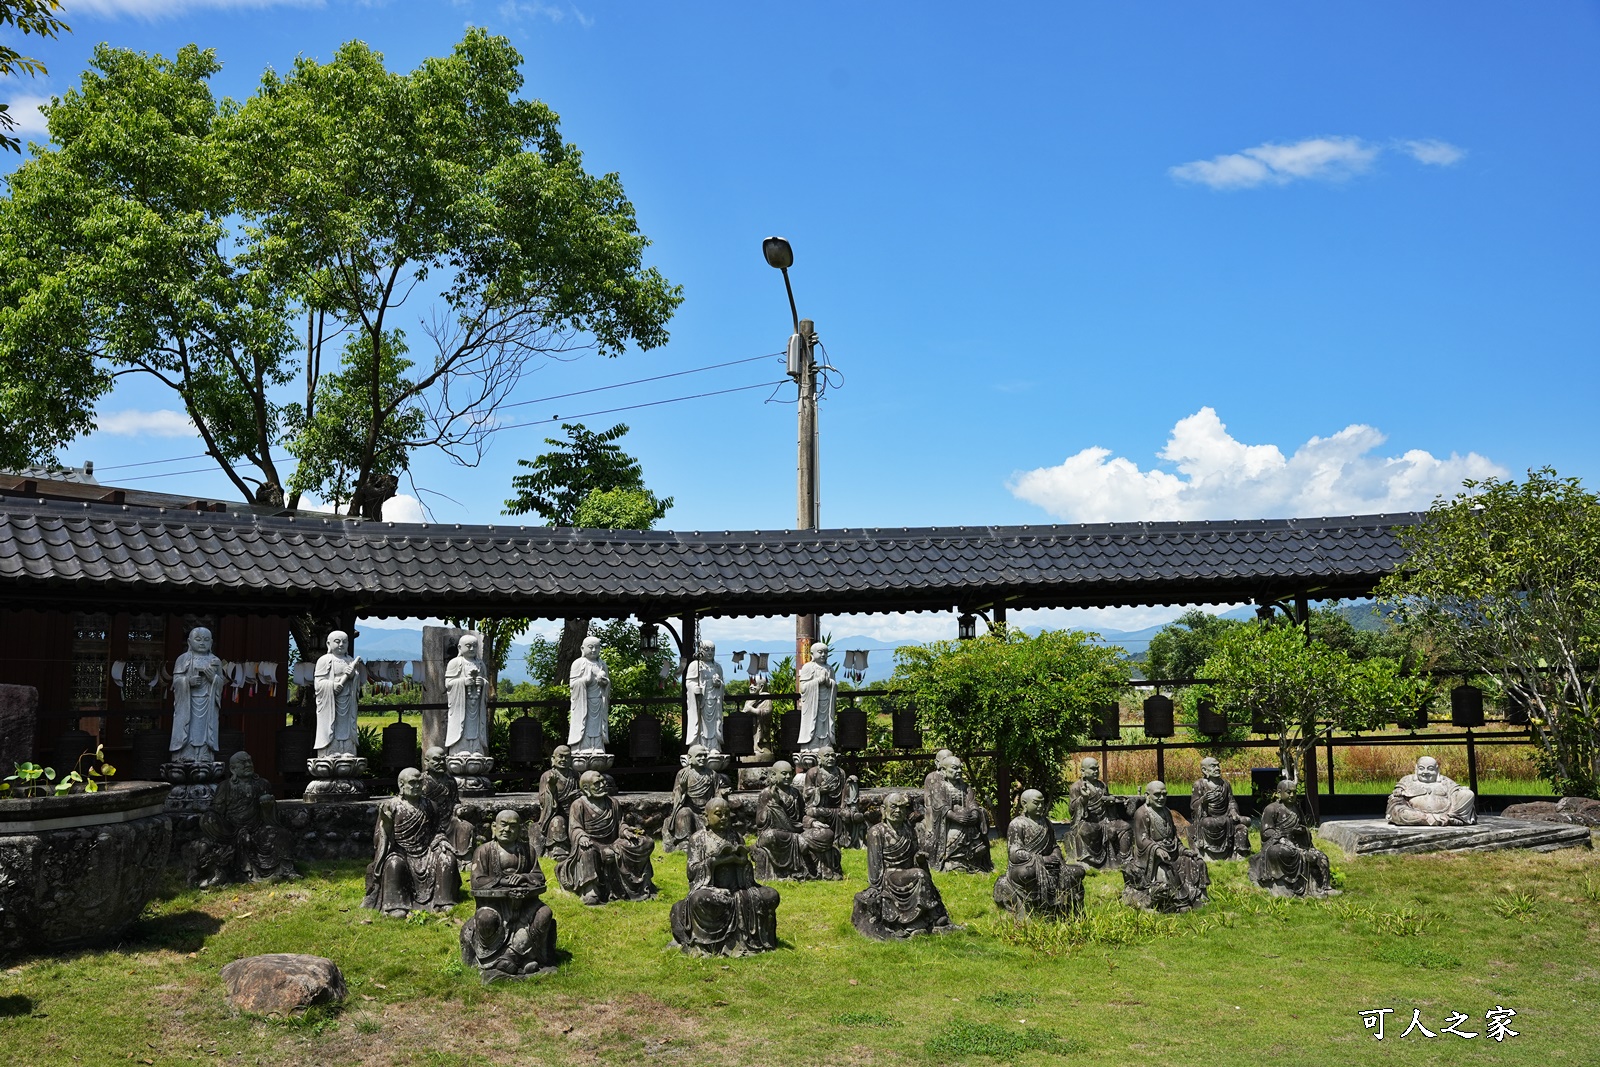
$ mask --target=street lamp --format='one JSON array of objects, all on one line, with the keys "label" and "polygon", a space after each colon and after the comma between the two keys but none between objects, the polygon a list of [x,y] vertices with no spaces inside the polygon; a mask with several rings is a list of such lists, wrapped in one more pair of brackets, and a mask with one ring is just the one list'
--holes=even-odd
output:
[{"label": "street lamp", "polygon": [[[799,318],[787,270],[794,262],[792,246],[784,238],[773,236],[762,241],[763,254],[768,265],[782,272],[790,306],[794,331],[787,346],[787,373],[799,386],[798,414],[797,507],[797,528],[813,531],[820,526],[817,486],[817,444],[816,369],[813,353],[816,337],[813,320]],[[817,619],[815,615],[796,616],[796,664],[803,664],[809,660],[809,646],[816,638]]]}]

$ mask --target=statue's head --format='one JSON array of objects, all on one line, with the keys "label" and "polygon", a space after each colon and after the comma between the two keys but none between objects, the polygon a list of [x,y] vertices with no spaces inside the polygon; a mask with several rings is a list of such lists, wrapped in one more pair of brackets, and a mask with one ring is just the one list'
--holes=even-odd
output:
[{"label": "statue's head", "polygon": [[598,637],[591,635],[584,639],[581,645],[581,652],[584,658],[591,660],[598,660],[601,646],[601,642]]},{"label": "statue's head", "polygon": [[1147,784],[1145,792],[1148,804],[1158,810],[1162,809],[1166,806],[1167,798],[1167,789],[1163,781],[1153,780]]},{"label": "statue's head", "polygon": [[572,754],[569,745],[559,745],[552,751],[552,766],[562,769],[572,769]]},{"label": "statue's head", "polygon": [[715,644],[708,640],[700,640],[697,645],[697,653],[700,660],[708,663],[714,661],[715,657]]},{"label": "statue's head", "polygon": [[939,768],[946,778],[953,782],[961,782],[963,775],[963,768],[962,761],[954,755],[949,755],[939,761]]},{"label": "statue's head", "polygon": [[1295,780],[1290,778],[1280,778],[1274,792],[1278,799],[1286,802],[1295,796],[1297,789],[1297,784]]},{"label": "statue's head", "polygon": [[417,799],[421,797],[423,790],[423,773],[416,768],[406,768],[399,773],[397,784],[401,796],[410,799]]},{"label": "statue's head", "polygon": [[519,842],[522,832],[522,819],[518,812],[512,809],[503,809],[496,815],[490,832],[494,840],[504,848],[511,849]]},{"label": "statue's head", "polygon": [[233,777],[237,780],[246,780],[255,777],[253,760],[248,752],[241,750],[233,754],[229,761],[229,766]]},{"label": "statue's head", "polygon": [[714,831],[720,830],[728,822],[730,815],[730,806],[725,798],[718,796],[708,801],[705,807],[704,816],[708,828]]},{"label": "statue's head", "polygon": [[819,664],[825,664],[829,653],[829,647],[824,643],[819,642],[811,645],[811,662]]},{"label": "statue's head", "polygon": [[1203,777],[1210,779],[1214,779],[1220,777],[1220,763],[1215,757],[1207,757],[1201,760],[1200,766]]},{"label": "statue's head", "polygon": [[466,633],[461,636],[458,642],[458,655],[470,659],[481,659],[482,637],[476,633]]},{"label": "statue's head", "polygon": [[1091,781],[1097,781],[1100,776],[1100,767],[1098,759],[1087,757],[1080,761],[1080,776],[1082,780]]},{"label": "statue's head", "polygon": [[427,771],[436,774],[446,773],[447,767],[446,754],[444,748],[437,746],[430,746],[423,754],[424,765]]},{"label": "statue's head", "polygon": [[694,744],[688,749],[687,758],[688,765],[698,770],[702,770],[707,766],[709,758],[709,751],[704,745]]},{"label": "statue's head", "polygon": [[579,787],[586,796],[593,798],[604,797],[607,793],[607,782],[605,776],[600,771],[591,770],[583,772],[579,780]]},{"label": "statue's head", "polygon": [[1044,798],[1040,791],[1033,789],[1027,789],[1022,792],[1020,799],[1022,810],[1027,815],[1039,815],[1043,808]]},{"label": "statue's head", "polygon": [[781,760],[774,763],[768,774],[768,784],[775,786],[786,784],[792,780],[794,772],[791,764]]},{"label": "statue's head", "polygon": [[188,635],[188,648],[191,653],[206,654],[211,652],[213,645],[213,638],[210,630],[205,627],[194,627]]},{"label": "statue's head", "polygon": [[816,757],[819,765],[831,770],[835,768],[837,764],[837,755],[831,746],[825,746],[816,752]]},{"label": "statue's head", "polygon": [[908,817],[910,812],[910,800],[907,795],[901,792],[892,792],[885,797],[883,807],[884,819],[889,822],[897,823],[905,821]]},{"label": "statue's head", "polygon": [[1438,761],[1430,756],[1422,756],[1417,761],[1415,767],[1415,774],[1418,780],[1424,783],[1431,783],[1437,781],[1440,775]]},{"label": "statue's head", "polygon": [[946,748],[941,748],[935,753],[934,760],[936,767],[941,766],[945,760],[953,755],[952,751]]},{"label": "statue's head", "polygon": [[340,630],[334,630],[329,633],[327,640],[328,652],[338,655],[349,654],[350,640],[347,632]]}]

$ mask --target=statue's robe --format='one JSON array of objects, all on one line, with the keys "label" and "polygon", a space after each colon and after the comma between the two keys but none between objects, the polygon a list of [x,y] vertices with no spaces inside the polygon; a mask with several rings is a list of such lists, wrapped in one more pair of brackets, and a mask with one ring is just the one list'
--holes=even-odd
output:
[{"label": "statue's robe", "polygon": [[553,766],[541,776],[538,790],[540,814],[532,835],[532,842],[538,855],[560,861],[568,855],[571,847],[568,826],[568,813],[572,804],[580,795],[578,775],[572,770]]},{"label": "statue's robe", "polygon": [[928,822],[926,848],[931,866],[934,870],[967,873],[982,873],[994,869],[989,847],[989,825],[987,812],[977,804],[975,795],[970,788],[952,782],[941,773],[929,779],[927,796]]},{"label": "statue's robe", "polygon": [[1249,877],[1253,883],[1278,895],[1307,896],[1326,896],[1332,893],[1330,864],[1327,855],[1314,847],[1311,836],[1298,811],[1278,799],[1268,804],[1261,816],[1261,851],[1250,860]]},{"label": "statue's robe", "polygon": [[1066,862],[1057,843],[1050,823],[1045,818],[1022,815],[1012,820],[1007,831],[1008,859],[1007,871],[996,881],[992,896],[996,904],[1020,918],[1035,914],[1054,916],[1081,913],[1083,909],[1085,868],[1079,864]]},{"label": "statue's robe", "polygon": [[473,851],[476,831],[473,824],[457,815],[459,800],[459,785],[454,776],[447,772],[437,775],[426,769],[423,773],[423,794],[434,806],[438,822],[436,829],[456,854],[458,867],[465,869],[470,862]]},{"label": "statue's robe", "polygon": [[[219,754],[220,706],[225,685],[221,660],[215,654],[186,651],[176,659],[173,670],[174,715],[169,747],[172,759],[207,762],[217,759]],[[225,753],[223,758],[231,758],[232,753]]]},{"label": "statue's robe", "polygon": [[291,833],[277,822],[269,784],[257,775],[242,781],[230,775],[219,785],[208,809],[199,816],[204,841],[196,879],[197,884],[210,886],[240,880],[253,882],[297,877],[293,861]]},{"label": "statue's robe", "polygon": [[674,940],[687,951],[698,954],[738,956],[776,949],[776,914],[780,897],[776,890],[759,884],[741,838],[725,831],[703,829],[694,833],[687,842],[686,859],[689,887],[688,895],[671,906],[670,923]]},{"label": "statue's robe", "polygon": [[[412,803],[400,796],[383,800],[374,834],[374,859],[367,869],[366,892],[362,906],[390,913],[424,910],[443,911],[455,905],[460,897],[460,880],[455,851],[437,832],[438,812],[425,796]],[[387,824],[381,813],[387,811],[392,817],[392,828]]]},{"label": "statue's robe", "polygon": [[663,850],[670,852],[681,850],[693,834],[704,827],[704,808],[709,801],[723,792],[721,775],[713,770],[700,771],[691,766],[684,766],[676,775],[672,793],[672,804],[662,829]]},{"label": "statue's robe", "polygon": [[572,851],[557,866],[558,883],[567,891],[580,895],[593,891],[601,903],[612,899],[645,900],[656,897],[651,859],[653,840],[624,826],[619,803],[612,797],[593,798],[581,794],[570,806],[568,820]]},{"label": "statue's robe", "polygon": [[685,747],[700,745],[715,753],[722,750],[723,725],[725,692],[722,668],[717,663],[704,661],[697,658],[688,665],[685,674]]},{"label": "statue's robe", "polygon": [[1125,863],[1131,851],[1131,825],[1123,799],[1113,796],[1102,781],[1081,779],[1069,787],[1068,796],[1071,825],[1066,843],[1068,855],[1086,866],[1099,870],[1119,868]]},{"label": "statue's robe", "polygon": [[758,796],[756,810],[756,841],[754,852],[756,875],[759,879],[797,880],[842,879],[841,858],[833,830],[827,825],[807,817],[801,793],[788,784],[765,787]]},{"label": "statue's robe", "polygon": [[556,965],[557,926],[550,908],[540,899],[547,885],[537,860],[525,845],[509,850],[492,840],[476,848],[471,860],[471,889],[479,908],[463,928],[459,939],[464,963],[478,968],[484,981],[525,976]]},{"label": "statue's robe", "polygon": [[1124,901],[1163,911],[1184,911],[1205,903],[1209,877],[1205,860],[1180,841],[1170,811],[1164,807],[1157,809],[1147,803],[1135,813],[1133,824],[1133,852],[1123,869],[1125,885]]},{"label": "statue's robe", "polygon": [[[457,656],[447,664],[445,678],[447,710],[445,748],[448,753],[481,755],[489,751],[487,698],[488,694],[488,673],[484,660]],[[477,673],[477,685],[471,684],[474,669]]]},{"label": "statue's robe", "polygon": [[833,673],[826,665],[808,661],[800,669],[796,676],[800,722],[798,744],[802,751],[814,752],[834,745],[837,683]]},{"label": "statue's robe", "polygon": [[1188,837],[1190,847],[1208,860],[1228,860],[1245,858],[1250,855],[1249,820],[1240,815],[1231,784],[1224,780],[1201,777],[1193,783],[1191,797],[1191,813]]},{"label": "statue's robe", "polygon": [[868,887],[855,895],[851,921],[861,933],[873,939],[882,940],[953,930],[946,908],[928,869],[926,855],[921,852],[918,837],[909,824],[883,821],[868,828],[865,841],[868,863]]},{"label": "statue's robe", "polygon": [[352,655],[340,655],[330,652],[317,659],[313,684],[317,714],[317,729],[313,746],[316,755],[355,755],[357,751],[357,722],[359,698],[364,672],[363,661]]},{"label": "statue's robe", "polygon": [[581,656],[573,662],[569,675],[570,692],[568,745],[574,753],[603,751],[609,740],[609,716],[610,682],[609,674],[603,662]]},{"label": "statue's robe", "polygon": [[1432,783],[1424,783],[1413,773],[1402,777],[1392,791],[1386,806],[1386,819],[1390,824],[1406,826],[1470,825],[1476,823],[1475,794],[1442,774]]},{"label": "statue's robe", "polygon": [[863,814],[855,807],[852,797],[852,782],[842,771],[817,765],[807,769],[802,777],[805,808],[812,818],[826,825],[833,831],[835,846],[842,848],[860,848],[865,822]]}]

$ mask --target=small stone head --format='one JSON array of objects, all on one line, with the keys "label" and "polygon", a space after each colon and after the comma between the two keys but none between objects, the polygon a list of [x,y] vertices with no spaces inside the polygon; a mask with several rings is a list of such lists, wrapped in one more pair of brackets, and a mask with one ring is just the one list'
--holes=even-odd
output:
[{"label": "small stone head", "polygon": [[233,754],[229,761],[230,770],[234,779],[238,781],[245,781],[256,777],[252,758],[248,752],[241,750]]},{"label": "small stone head", "polygon": [[714,661],[715,657],[715,644],[707,640],[701,640],[697,646],[697,654],[700,661],[708,663]]},{"label": "small stone head", "polygon": [[605,776],[598,771],[591,770],[583,772],[579,780],[579,787],[585,795],[591,798],[597,798],[604,797],[608,790]]},{"label": "small stone head", "polygon": [[893,823],[902,823],[908,818],[911,806],[909,797],[901,792],[892,792],[885,797],[883,807],[883,816],[885,821]]},{"label": "small stone head", "polygon": [[1043,795],[1040,791],[1033,789],[1027,789],[1022,792],[1020,799],[1023,813],[1032,816],[1039,815],[1043,809],[1044,799]]},{"label": "small stone head", "polygon": [[1220,763],[1215,757],[1207,757],[1202,760],[1200,765],[1202,776],[1207,779],[1216,779],[1220,777]]},{"label": "small stone head", "polygon": [[559,745],[552,751],[552,766],[562,769],[572,769],[572,754],[569,745]]},{"label": "small stone head", "polygon": [[1286,803],[1293,799],[1297,790],[1297,784],[1295,780],[1290,778],[1281,778],[1274,791],[1278,800]]},{"label": "small stone head", "polygon": [[494,840],[504,848],[511,849],[520,841],[522,832],[522,819],[518,812],[512,809],[503,809],[496,816],[492,825],[491,834]]},{"label": "small stone head", "polygon": [[1147,804],[1158,810],[1164,809],[1167,802],[1167,788],[1161,780],[1153,780],[1146,785]]},{"label": "small stone head", "polygon": [[834,769],[837,764],[837,755],[831,746],[825,746],[816,752],[816,757],[819,765],[830,770]]},{"label": "small stone head", "polygon": [[438,746],[431,746],[424,752],[424,763],[428,772],[438,775],[442,775],[447,772],[447,760],[445,750]]},{"label": "small stone head", "polygon": [[697,770],[705,770],[709,760],[709,752],[706,747],[697,744],[690,746],[687,755],[687,761],[689,766]]},{"label": "small stone head", "polygon": [[730,816],[730,806],[725,798],[718,796],[708,801],[705,808],[704,815],[707,827],[714,831],[721,830],[728,821]]},{"label": "small stone head", "polygon": [[584,658],[593,661],[598,660],[601,646],[601,642],[598,637],[591,635],[584,639],[581,646],[581,652]]},{"label": "small stone head", "polygon": [[1087,781],[1098,781],[1100,776],[1100,766],[1097,758],[1087,757],[1080,761],[1080,779]]},{"label": "small stone head", "polygon": [[458,642],[458,655],[467,659],[481,659],[482,639],[478,633],[466,633],[461,636]]},{"label": "small stone head", "polygon": [[423,773],[416,768],[406,768],[400,772],[397,782],[400,794],[404,798],[415,800],[422,796],[423,788]]},{"label": "small stone head", "polygon": [[963,767],[961,759],[951,754],[940,761],[939,768],[947,780],[955,784],[963,784]]},{"label": "small stone head", "polygon": [[187,642],[189,651],[196,654],[208,654],[212,651],[213,643],[213,637],[210,630],[205,627],[195,627],[190,631]]},{"label": "small stone head", "polygon": [[340,630],[334,630],[329,633],[327,640],[327,647],[329,652],[335,655],[343,656],[349,654],[350,640],[347,632]]},{"label": "small stone head", "polygon": [[767,781],[769,785],[777,786],[789,783],[793,778],[794,772],[791,764],[781,760],[774,763],[769,772]]},{"label": "small stone head", "polygon": [[811,645],[811,662],[818,664],[825,664],[830,650],[826,644],[819,642]]},{"label": "small stone head", "polygon": [[1420,782],[1427,783],[1432,783],[1438,780],[1440,776],[1438,761],[1430,756],[1422,756],[1417,761],[1415,767],[1415,775]]}]

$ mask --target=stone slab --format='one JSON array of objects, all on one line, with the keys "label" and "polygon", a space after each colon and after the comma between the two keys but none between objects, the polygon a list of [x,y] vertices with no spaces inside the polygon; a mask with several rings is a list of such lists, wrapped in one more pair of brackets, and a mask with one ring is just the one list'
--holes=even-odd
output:
[{"label": "stone slab", "polygon": [[1325,819],[1318,831],[1321,837],[1340,846],[1348,856],[1411,854],[1434,852],[1470,852],[1509,849],[1528,849],[1542,852],[1575,847],[1592,847],[1589,827],[1513,819],[1497,816],[1481,816],[1476,826],[1404,827],[1392,825],[1381,819]]}]

